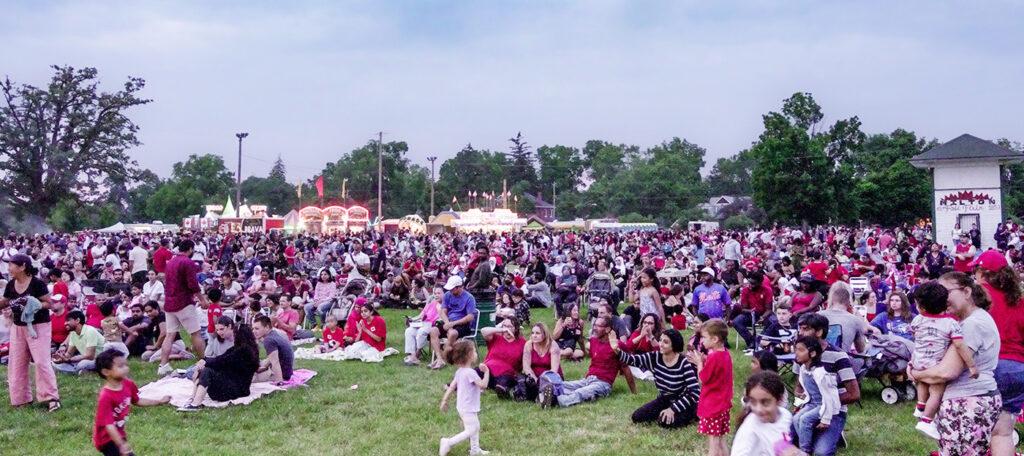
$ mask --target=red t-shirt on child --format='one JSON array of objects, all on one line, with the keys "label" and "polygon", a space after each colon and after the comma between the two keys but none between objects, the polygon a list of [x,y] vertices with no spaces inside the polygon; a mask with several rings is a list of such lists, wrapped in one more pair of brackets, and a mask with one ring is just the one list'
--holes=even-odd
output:
[{"label": "red t-shirt on child", "polygon": [[344,337],[344,331],[340,326],[336,326],[333,330],[325,327],[323,330],[322,337],[323,343],[326,345],[331,345],[331,342],[335,342],[338,346],[342,346],[344,343],[343,339]]},{"label": "red t-shirt on child", "polygon": [[[366,324],[364,319],[364,329],[361,340],[365,342],[380,352],[386,350],[386,325],[384,319],[379,316],[374,316],[369,324]],[[370,333],[380,338],[380,341],[375,341],[370,337]]]},{"label": "red t-shirt on child", "polygon": [[708,354],[703,366],[698,375],[701,383],[701,390],[697,410],[698,418],[709,418],[730,410],[733,393],[733,372],[731,356],[727,350],[715,350]]},{"label": "red t-shirt on child", "polygon": [[69,332],[65,324],[68,311],[66,310],[61,314],[51,313],[51,323],[52,327],[51,334],[51,342],[55,344],[62,344],[67,339]]},{"label": "red t-shirt on child", "polygon": [[207,308],[208,326],[208,333],[212,334],[215,333],[215,325],[218,318],[223,315],[223,308],[218,304],[214,303],[210,303],[208,310]]},{"label": "red t-shirt on child", "polygon": [[93,441],[95,448],[99,449],[112,441],[104,426],[112,424],[116,426],[122,439],[127,439],[125,425],[133,404],[137,404],[139,400],[138,389],[133,381],[125,378],[120,391],[115,391],[105,387],[101,388],[98,397],[93,434]]}]

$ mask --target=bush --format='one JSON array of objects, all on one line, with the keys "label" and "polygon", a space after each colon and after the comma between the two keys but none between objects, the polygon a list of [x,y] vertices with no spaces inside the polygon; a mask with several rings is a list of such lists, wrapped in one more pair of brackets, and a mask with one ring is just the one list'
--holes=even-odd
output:
[{"label": "bush", "polygon": [[628,213],[621,216],[617,219],[621,223],[646,223],[655,221],[651,218],[640,214],[635,212],[631,212],[633,213]]},{"label": "bush", "polygon": [[739,215],[735,215],[728,218],[723,222],[723,227],[728,230],[746,230],[753,226],[756,223],[749,217],[741,214]]}]

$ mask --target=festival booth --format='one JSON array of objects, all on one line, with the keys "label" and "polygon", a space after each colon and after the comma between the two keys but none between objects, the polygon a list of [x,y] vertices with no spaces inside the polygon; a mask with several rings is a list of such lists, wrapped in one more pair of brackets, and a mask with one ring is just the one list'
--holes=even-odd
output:
[{"label": "festival booth", "polygon": [[1024,161],[1024,154],[968,134],[964,134],[948,142],[930,149],[912,158],[910,162],[913,166],[932,170],[934,194],[933,199],[934,225],[936,242],[950,247],[954,246],[953,232],[957,227],[966,234],[975,226],[980,230],[982,250],[994,246],[993,237],[998,224],[1004,219],[1001,180],[1003,166]]},{"label": "festival booth", "polygon": [[252,233],[263,233],[273,230],[281,230],[284,226],[284,218],[269,215],[267,205],[241,205],[236,208],[229,197],[224,205],[204,205],[204,216],[194,215],[183,219],[182,228],[194,231],[211,231],[215,230],[223,234]]},{"label": "festival booth", "polygon": [[145,223],[130,223],[128,224],[119,222],[111,226],[96,230],[99,233],[119,233],[123,232],[136,233],[148,233],[170,231],[174,232],[179,231],[180,227],[174,224],[165,224],[161,222]]},{"label": "festival booth", "polygon": [[524,231],[540,231],[545,230],[550,228],[549,224],[542,219],[534,215],[528,217],[525,226],[521,229]]},{"label": "festival booth", "polygon": [[321,233],[330,234],[348,232],[361,232],[366,230],[369,223],[369,211],[361,206],[344,207],[340,206],[330,206],[323,208],[312,206],[307,206],[298,211],[298,222],[295,230],[315,234]]},{"label": "festival booth", "polygon": [[415,214],[407,215],[398,220],[398,229],[401,230],[408,231],[415,234],[422,234],[426,232],[426,224],[420,216]]},{"label": "festival booth", "polygon": [[458,219],[452,220],[452,225],[457,231],[464,232],[478,232],[493,233],[516,232],[526,225],[526,218],[521,218],[510,210],[501,208],[486,212],[476,208],[459,213]]},{"label": "festival booth", "polygon": [[554,230],[565,231],[574,231],[578,232],[587,230],[587,222],[582,219],[573,219],[575,220],[561,221],[553,221],[548,224],[549,227]]},{"label": "festival booth", "polygon": [[657,223],[631,223],[609,222],[596,222],[592,224],[591,229],[596,230],[603,230],[619,232],[646,231],[654,231],[658,229]]}]

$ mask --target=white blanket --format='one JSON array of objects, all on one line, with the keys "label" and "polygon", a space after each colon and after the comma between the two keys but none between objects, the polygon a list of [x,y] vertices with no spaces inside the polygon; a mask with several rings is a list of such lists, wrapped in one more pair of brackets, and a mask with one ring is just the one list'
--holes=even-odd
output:
[{"label": "white blanket", "polygon": [[372,362],[376,363],[383,362],[384,358],[399,353],[394,347],[388,347],[382,352],[371,347],[364,342],[360,341],[344,349],[325,353],[318,353],[316,347],[307,347],[297,348],[294,352],[295,359],[306,359],[335,361],[350,360],[354,359],[366,362]]}]

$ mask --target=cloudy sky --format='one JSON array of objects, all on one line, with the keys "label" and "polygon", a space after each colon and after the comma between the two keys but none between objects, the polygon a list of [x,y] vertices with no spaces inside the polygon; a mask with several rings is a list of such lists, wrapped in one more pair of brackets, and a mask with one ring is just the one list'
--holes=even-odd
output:
[{"label": "cloudy sky", "polygon": [[222,153],[232,171],[236,165],[234,132],[248,131],[242,174],[265,174],[278,154],[283,155],[291,179],[309,178],[330,161],[384,131],[386,140],[407,140],[412,161],[426,166],[426,156],[452,157],[463,145],[505,150],[508,138],[521,130],[531,145],[554,144],[582,145],[589,138],[649,146],[677,135],[707,148],[709,165],[748,146],[761,131],[761,116],[795,91],[813,92],[829,121],[859,114],[867,132],[886,132],[901,126],[942,142],[967,131],[983,138],[1024,138],[1024,3],[1007,1],[962,2],[632,1],[503,2],[389,1],[349,2],[48,2],[7,0],[0,17],[0,73],[20,82],[40,84],[48,80],[51,64],[98,67],[106,87],[115,88],[129,75],[146,78],[145,96],[155,101],[130,113],[141,128],[142,146],[132,153],[140,164],[166,177],[173,163],[193,153]]}]

